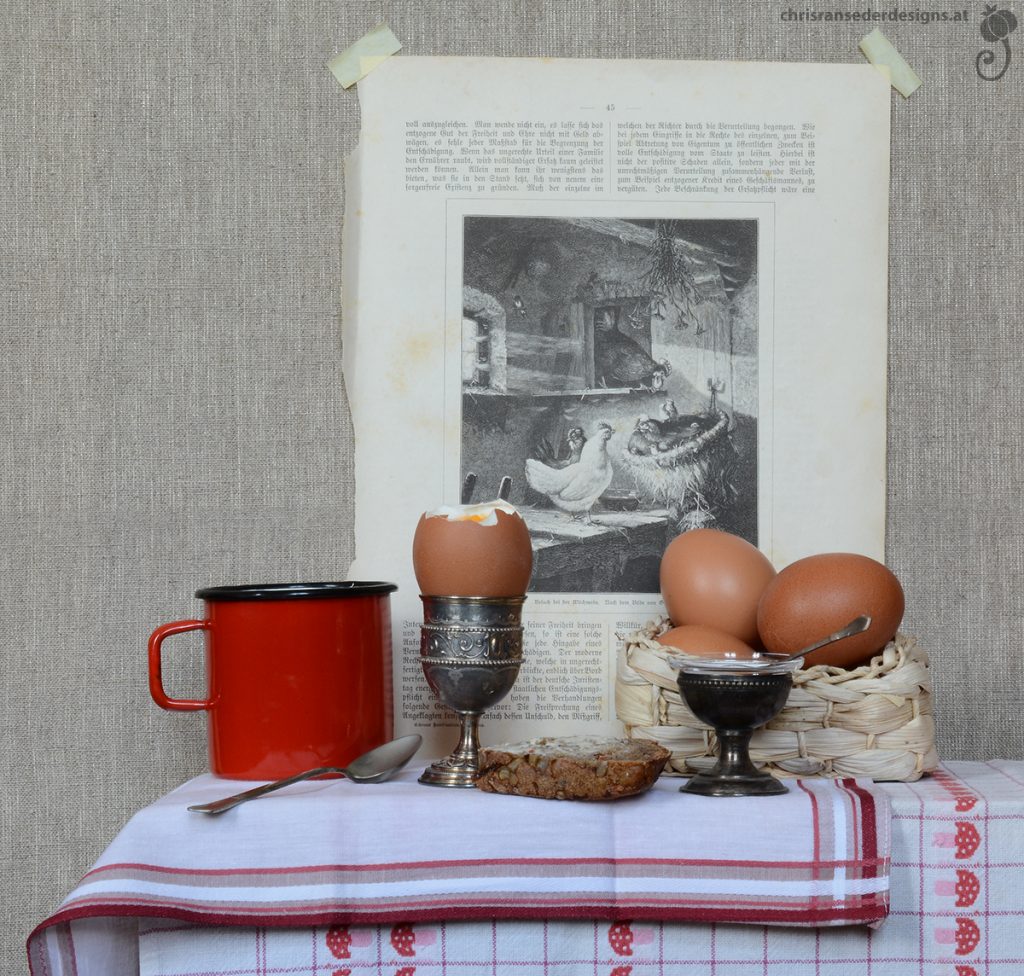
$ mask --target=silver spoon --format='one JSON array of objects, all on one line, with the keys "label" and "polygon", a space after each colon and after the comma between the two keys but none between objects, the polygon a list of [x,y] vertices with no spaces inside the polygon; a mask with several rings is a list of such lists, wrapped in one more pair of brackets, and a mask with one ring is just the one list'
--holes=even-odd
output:
[{"label": "silver spoon", "polygon": [[860,633],[868,629],[871,624],[871,617],[867,615],[861,615],[851,621],[841,629],[811,645],[786,656],[780,660],[790,660],[805,656],[826,645]]},{"label": "silver spoon", "polygon": [[245,802],[298,782],[329,773],[340,773],[353,782],[362,784],[383,782],[403,768],[416,753],[422,742],[422,737],[416,734],[401,737],[371,750],[357,758],[346,767],[320,767],[304,771],[290,777],[256,787],[222,799],[208,803],[189,806],[188,811],[212,814],[220,814]]}]

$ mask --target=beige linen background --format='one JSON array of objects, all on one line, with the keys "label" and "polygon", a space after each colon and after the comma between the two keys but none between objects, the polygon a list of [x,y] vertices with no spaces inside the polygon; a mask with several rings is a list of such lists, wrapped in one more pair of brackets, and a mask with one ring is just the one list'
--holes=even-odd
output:
[{"label": "beige linen background", "polygon": [[[89,0],[7,0],[2,20],[3,139],[0,148],[0,270],[4,564],[0,571],[3,873],[2,972],[24,972],[23,941],[137,808],[205,768],[204,722],[200,716],[162,713],[148,699],[145,641],[154,624],[196,614],[195,588],[210,583],[344,578],[352,553],[352,432],[343,392],[339,311],[342,160],[357,138],[358,101],[328,74],[327,59],[381,20],[389,21],[408,53],[856,61],[865,24],[786,23],[784,3],[404,0],[219,0],[214,3]],[[920,636],[935,664],[941,754],[948,758],[1024,757],[1021,726],[1024,547],[1021,365],[1022,201],[1020,160],[1024,58],[995,83],[975,75],[982,6],[915,0],[904,9],[968,9],[969,22],[883,25],[926,83],[909,101],[893,94],[888,559],[907,587],[906,629]],[[181,695],[201,686],[200,644],[181,639],[168,685]],[[793,0],[792,9],[893,10],[894,1]],[[834,431],[834,449],[844,452],[843,430]]]}]

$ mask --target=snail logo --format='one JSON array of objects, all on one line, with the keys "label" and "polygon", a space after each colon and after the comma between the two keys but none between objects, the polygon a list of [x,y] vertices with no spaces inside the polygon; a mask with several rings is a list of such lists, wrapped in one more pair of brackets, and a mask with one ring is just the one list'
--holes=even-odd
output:
[{"label": "snail logo", "polygon": [[1006,73],[1011,61],[1011,50],[1007,38],[1019,26],[1015,15],[1007,9],[999,9],[994,5],[986,5],[980,27],[980,33],[984,40],[992,44],[1001,43],[1003,51],[1002,65],[995,74],[989,74],[984,71],[982,66],[990,66],[996,62],[998,55],[993,49],[985,49],[978,53],[975,62],[976,72],[982,80],[997,81]]}]

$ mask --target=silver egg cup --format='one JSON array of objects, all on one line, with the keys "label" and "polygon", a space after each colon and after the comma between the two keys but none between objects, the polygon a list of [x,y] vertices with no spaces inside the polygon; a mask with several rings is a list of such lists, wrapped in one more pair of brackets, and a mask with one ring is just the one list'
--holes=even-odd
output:
[{"label": "silver egg cup", "polygon": [[788,787],[779,780],[754,766],[749,754],[749,744],[754,731],[771,720],[784,706],[793,684],[793,674],[802,663],[802,658],[788,659],[784,656],[758,653],[751,659],[682,657],[670,659],[669,664],[678,670],[677,685],[686,704],[699,720],[714,728],[719,746],[718,763],[709,771],[696,774],[680,788],[680,792],[708,796],[768,796],[788,793]]},{"label": "silver egg cup", "polygon": [[454,788],[473,788],[479,771],[479,721],[483,711],[504,699],[516,681],[522,660],[523,632],[521,617],[525,597],[478,597],[422,596],[424,619],[421,629],[420,658],[425,677],[432,692],[442,703],[456,712],[460,722],[460,739],[457,747],[449,756],[430,765],[419,778],[419,782],[427,785]]}]

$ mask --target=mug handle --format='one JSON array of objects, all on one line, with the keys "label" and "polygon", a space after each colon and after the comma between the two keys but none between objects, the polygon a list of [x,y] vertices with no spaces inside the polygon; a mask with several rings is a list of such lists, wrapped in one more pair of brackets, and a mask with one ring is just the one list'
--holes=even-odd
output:
[{"label": "mug handle", "polygon": [[162,686],[161,667],[161,646],[165,638],[177,634],[195,630],[209,630],[212,623],[208,620],[182,620],[163,625],[155,629],[149,638],[148,649],[149,687],[152,698],[160,708],[168,710],[195,711],[209,709],[213,703],[209,700],[171,699],[167,696]]}]

